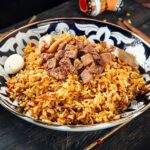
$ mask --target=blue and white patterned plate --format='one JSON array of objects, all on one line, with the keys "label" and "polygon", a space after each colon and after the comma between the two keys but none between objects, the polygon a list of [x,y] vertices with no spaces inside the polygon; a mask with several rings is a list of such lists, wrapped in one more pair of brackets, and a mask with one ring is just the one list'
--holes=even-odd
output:
[{"label": "blue and white patterned plate", "polygon": [[68,32],[74,35],[86,35],[89,39],[89,40],[97,42],[98,41],[103,40],[110,44],[117,46],[134,55],[137,61],[142,68],[142,74],[149,85],[150,81],[150,45],[142,39],[133,33],[129,31],[123,29],[118,26],[113,24],[95,20],[91,19],[81,18],[57,18],[55,19],[50,19],[38,22],[28,25],[22,27],[16,30],[5,37],[0,41],[0,104],[14,114],[23,119],[36,125],[51,129],[59,130],[64,131],[91,131],[96,130],[103,129],[115,126],[125,122],[126,121],[137,116],[143,112],[146,108],[150,106],[150,101],[149,92],[146,97],[146,95],[132,102],[131,105],[125,113],[121,114],[121,119],[107,123],[103,123],[91,125],[63,125],[53,124],[49,125],[19,113],[16,110],[17,107],[19,107],[16,101],[11,101],[7,93],[7,88],[5,82],[9,77],[9,75],[5,73],[4,68],[4,64],[7,57],[14,53],[23,54],[23,49],[26,45],[28,43],[32,41],[37,43],[40,37],[46,34],[56,34],[66,32]]}]

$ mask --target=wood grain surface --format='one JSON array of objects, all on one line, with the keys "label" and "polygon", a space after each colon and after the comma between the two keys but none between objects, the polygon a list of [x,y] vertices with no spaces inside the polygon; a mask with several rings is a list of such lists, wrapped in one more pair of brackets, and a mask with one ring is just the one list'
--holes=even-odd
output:
[{"label": "wood grain surface", "polygon": [[[0,106],[0,150],[79,150],[84,148],[97,139],[109,130],[97,131],[92,132],[74,133],[55,131],[35,126],[20,119],[9,112]],[[111,137],[107,140],[101,145],[94,148],[96,150],[102,149],[105,150],[150,150],[150,110],[148,110],[130,123],[124,127]],[[137,3],[133,0],[125,0],[123,10],[117,13],[107,12],[94,18],[96,19],[101,20],[106,19],[111,22],[116,23],[119,17],[126,19],[131,19],[133,24],[133,25],[137,27],[150,36],[150,9],[144,7]],[[49,18],[60,17],[88,17],[79,11],[78,4],[78,0],[71,0],[54,8],[37,15],[37,20],[41,20]],[[13,28],[17,28],[28,22],[28,19],[21,22],[10,27],[6,29],[1,30],[0,32],[4,32],[9,30]],[[126,14],[127,12],[131,13],[131,17],[127,17]]]}]

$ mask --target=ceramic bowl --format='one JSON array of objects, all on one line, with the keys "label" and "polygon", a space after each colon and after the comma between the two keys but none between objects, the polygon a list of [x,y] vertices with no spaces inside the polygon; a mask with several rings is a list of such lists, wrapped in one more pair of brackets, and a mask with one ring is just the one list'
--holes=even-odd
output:
[{"label": "ceramic bowl", "polygon": [[28,43],[32,41],[37,44],[40,37],[46,34],[55,34],[67,32],[74,35],[83,35],[87,36],[90,41],[94,41],[96,42],[101,41],[105,41],[109,44],[111,44],[123,49],[128,52],[132,54],[136,57],[137,62],[138,62],[142,69],[142,75],[149,85],[150,81],[150,45],[138,36],[131,32],[111,23],[99,21],[91,19],[81,18],[57,18],[55,19],[50,19],[33,23],[34,24],[26,25],[12,32],[5,37],[0,41],[0,104],[12,113],[21,118],[36,125],[47,128],[52,129],[64,131],[91,131],[103,129],[112,127],[123,123],[129,119],[133,118],[137,116],[150,106],[149,93],[145,96],[142,97],[137,100],[132,101],[130,107],[121,115],[121,119],[113,121],[106,123],[102,123],[91,125],[65,125],[53,124],[49,125],[33,118],[28,117],[16,111],[16,108],[19,107],[16,101],[10,100],[7,92],[7,88],[5,83],[9,76],[9,75],[5,73],[4,68],[4,64],[7,57],[15,53],[23,55],[23,49]]}]

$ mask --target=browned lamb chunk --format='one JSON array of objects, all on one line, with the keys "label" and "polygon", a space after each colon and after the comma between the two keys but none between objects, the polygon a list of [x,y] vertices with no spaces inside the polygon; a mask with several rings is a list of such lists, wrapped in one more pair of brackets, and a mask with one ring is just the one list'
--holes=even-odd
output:
[{"label": "browned lamb chunk", "polygon": [[105,64],[110,62],[111,60],[112,62],[112,54],[110,53],[102,53],[100,56],[100,64],[105,65]]},{"label": "browned lamb chunk", "polygon": [[74,73],[75,72],[75,68],[72,64],[69,58],[64,57],[64,58],[61,59],[59,63],[60,67],[61,67],[65,70],[63,71],[66,71],[67,75],[69,73]]},{"label": "browned lamb chunk", "polygon": [[52,58],[50,59],[46,62],[46,66],[48,69],[55,68],[57,64],[56,58]]},{"label": "browned lamb chunk", "polygon": [[54,56],[54,54],[50,53],[51,54],[46,53],[42,53],[41,56],[42,57],[44,61],[46,61]]},{"label": "browned lamb chunk", "polygon": [[55,55],[55,57],[57,60],[61,60],[59,59],[63,58],[65,51],[63,50],[58,50]]},{"label": "browned lamb chunk", "polygon": [[89,72],[90,73],[94,73],[96,68],[96,67],[95,63],[90,64],[92,65],[86,67],[86,68]]},{"label": "browned lamb chunk", "polygon": [[82,62],[78,59],[75,59],[74,62],[74,67],[78,70],[82,68],[83,66]]},{"label": "browned lamb chunk", "polygon": [[100,60],[100,54],[98,52],[94,52],[92,53],[91,53],[95,61],[96,60]]},{"label": "browned lamb chunk", "polygon": [[86,66],[92,63],[93,62],[94,62],[93,58],[91,54],[86,54],[82,56],[81,59],[84,66]]},{"label": "browned lamb chunk", "polygon": [[90,51],[93,51],[94,47],[93,46],[89,44],[90,45],[87,45],[80,50],[86,53],[90,53]]},{"label": "browned lamb chunk", "polygon": [[88,45],[86,46],[82,49],[80,50],[86,53],[89,53],[93,56],[94,60],[99,60],[100,59],[100,55],[98,50],[93,46],[92,45]]},{"label": "browned lamb chunk", "polygon": [[91,75],[87,69],[85,69],[80,75],[83,82],[83,83],[87,83],[92,80],[93,80],[93,78],[92,73]]},{"label": "browned lamb chunk", "polygon": [[103,72],[104,68],[103,66],[97,66],[95,70],[96,75],[97,74],[101,74]]},{"label": "browned lamb chunk", "polygon": [[71,58],[74,59],[77,57],[78,51],[77,49],[73,49],[75,50],[66,51],[65,53],[65,57]]},{"label": "browned lamb chunk", "polygon": [[103,66],[98,65],[98,66],[94,64],[96,63],[93,63],[88,67],[85,68],[91,73],[100,74],[103,72],[104,68]]},{"label": "browned lamb chunk", "polygon": [[79,40],[76,40],[76,47],[77,45],[78,49],[82,49],[84,46],[83,41]]},{"label": "browned lamb chunk", "polygon": [[66,52],[67,51],[73,50],[78,48],[77,47],[73,45],[69,44],[67,44],[65,48]]},{"label": "browned lamb chunk", "polygon": [[54,68],[49,70],[49,74],[53,77],[59,80],[63,80],[66,79],[66,72],[60,67],[56,67],[58,68]]}]

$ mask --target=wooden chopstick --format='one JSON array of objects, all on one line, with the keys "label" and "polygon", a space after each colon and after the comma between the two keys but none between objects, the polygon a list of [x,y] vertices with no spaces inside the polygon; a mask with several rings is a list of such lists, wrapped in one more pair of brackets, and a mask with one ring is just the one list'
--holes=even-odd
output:
[{"label": "wooden chopstick", "polygon": [[30,23],[36,22],[34,21],[38,18],[37,17],[35,14],[34,16],[31,16],[33,17],[29,20],[27,24],[32,24]]},{"label": "wooden chopstick", "polygon": [[[2,33],[0,33],[0,39],[1,39],[11,32],[15,30],[14,28],[6,32]],[[30,24],[34,22],[37,18],[37,16],[33,15],[35,16],[32,16],[30,20],[29,20],[27,24]]]},{"label": "wooden chopstick", "polygon": [[130,122],[132,119],[129,120],[122,124],[116,127],[107,133],[96,141],[94,142],[84,149],[85,150],[90,150],[96,146],[97,145],[101,145],[103,142],[105,140],[115,133],[120,129]]},{"label": "wooden chopstick", "polygon": [[[92,143],[87,147],[83,150],[90,150],[96,146],[96,145],[100,145],[102,144],[104,140],[108,139],[109,137],[115,133],[120,129],[126,125],[134,119],[136,118],[136,117],[128,120],[124,123],[114,128],[103,136],[96,141]],[[126,21],[118,21],[117,24],[124,28],[129,30],[135,33],[142,38],[147,42],[150,44],[150,38],[145,34],[141,31],[130,24]],[[144,112],[150,108],[150,104],[149,107],[146,107],[143,112]]]},{"label": "wooden chopstick", "polygon": [[[103,142],[107,139],[112,135],[114,134],[120,129],[126,125],[138,116],[138,114],[136,117],[128,120],[124,123],[114,128],[103,136],[96,141],[90,144],[88,147],[84,148],[84,150],[93,150],[91,149],[95,147],[95,146],[103,144]],[[150,104],[149,106],[145,108],[143,112],[144,112],[150,108]]]},{"label": "wooden chopstick", "polygon": [[118,21],[117,24],[122,27],[126,29],[128,29],[123,23],[122,21]]}]

